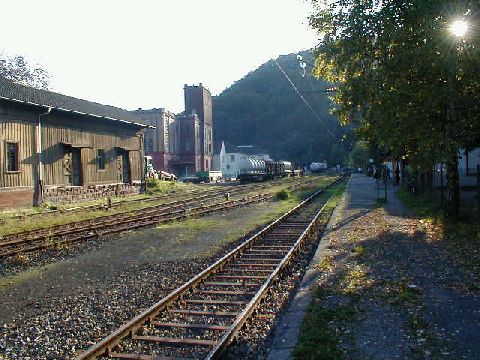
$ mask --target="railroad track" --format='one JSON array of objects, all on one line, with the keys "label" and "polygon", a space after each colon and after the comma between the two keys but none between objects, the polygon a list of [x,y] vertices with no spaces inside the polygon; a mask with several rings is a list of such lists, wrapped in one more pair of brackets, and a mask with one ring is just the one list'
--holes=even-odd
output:
[{"label": "railroad track", "polygon": [[[318,229],[321,225],[319,219],[325,205],[315,200],[326,188],[316,192],[300,204],[273,222],[186,283],[80,355],[77,360],[98,359],[140,359],[144,360],[163,359],[213,359],[222,353],[257,307],[271,286],[305,243],[316,236]],[[341,178],[337,178],[328,187],[333,185]]]},{"label": "railroad track", "polygon": [[[128,205],[136,203],[144,203],[160,201],[163,199],[174,196],[181,198],[179,200],[184,197],[190,197],[207,193],[221,192],[218,188],[213,188],[211,189],[196,189],[177,194],[176,192],[171,192],[147,197],[117,200],[111,196],[112,200],[109,208],[116,208],[116,207]],[[46,209],[41,212],[28,214],[15,215],[13,218],[20,219],[27,219],[44,216],[49,216],[57,214],[64,214],[66,213],[71,214],[88,211],[107,209],[107,202],[102,203],[98,203],[72,207],[70,208]]]},{"label": "railroad track", "polygon": [[[223,197],[226,191],[210,192],[181,200],[147,207],[134,211],[99,217],[93,219],[13,234],[5,236],[0,244],[0,258],[6,257],[22,253],[63,246],[64,245],[92,239],[138,228],[176,220],[180,220],[190,217],[195,217],[240,206],[244,206],[252,203],[267,200],[273,197],[275,193],[267,192],[225,201]],[[251,191],[252,186],[235,188],[228,191],[232,196],[240,196]],[[305,180],[297,181],[290,185],[290,188],[297,188],[314,180]],[[258,189],[258,186],[252,188]]]},{"label": "railroad track", "polygon": [[[216,187],[209,189],[196,189],[190,190],[184,193],[169,192],[164,194],[141,198],[125,199],[117,201],[113,199],[110,205],[110,208],[116,208],[116,207],[128,205],[136,203],[146,203],[160,201],[163,199],[174,196],[179,197],[178,201],[180,201],[186,197],[191,197],[199,195],[203,195],[208,193],[213,194],[218,194],[223,193],[228,189],[234,189],[240,187],[245,188],[243,189],[258,187],[258,184],[240,185],[236,184],[226,187]],[[70,214],[94,210],[102,210],[107,207],[106,203],[97,204],[93,204],[63,209],[59,209],[45,210],[41,212],[28,214],[17,215],[13,218],[24,219],[28,219],[42,216],[68,213]],[[268,182],[269,185],[273,185],[283,180],[280,179],[276,179]]]}]

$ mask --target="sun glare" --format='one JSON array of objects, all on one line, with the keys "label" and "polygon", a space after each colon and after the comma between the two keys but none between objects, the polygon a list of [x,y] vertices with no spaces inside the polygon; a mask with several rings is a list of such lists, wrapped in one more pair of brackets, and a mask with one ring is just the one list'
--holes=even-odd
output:
[{"label": "sun glare", "polygon": [[454,35],[458,37],[462,37],[467,33],[468,29],[468,24],[466,21],[462,20],[455,20],[450,26],[450,32]]}]

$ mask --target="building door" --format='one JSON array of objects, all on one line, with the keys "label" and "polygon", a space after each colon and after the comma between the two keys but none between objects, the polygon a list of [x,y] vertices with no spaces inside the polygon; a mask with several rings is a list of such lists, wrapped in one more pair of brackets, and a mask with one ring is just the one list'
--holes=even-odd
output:
[{"label": "building door", "polygon": [[131,181],[131,174],[129,157],[129,153],[125,151],[122,155],[122,159],[123,177],[123,182],[126,183],[130,183]]},{"label": "building door", "polygon": [[81,148],[72,148],[71,151],[71,184],[74,186],[81,186],[83,182],[82,166],[81,159]]},{"label": "building door", "polygon": [[131,173],[129,157],[129,152],[124,150],[118,150],[117,161],[118,173],[119,181],[125,183],[130,183],[131,181]]}]

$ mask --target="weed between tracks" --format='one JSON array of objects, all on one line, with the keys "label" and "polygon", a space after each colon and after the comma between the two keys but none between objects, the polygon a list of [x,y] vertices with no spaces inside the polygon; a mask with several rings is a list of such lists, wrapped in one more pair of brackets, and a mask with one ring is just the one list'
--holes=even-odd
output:
[{"label": "weed between tracks", "polygon": [[[235,219],[235,230],[225,234],[222,231],[221,241],[217,241],[206,250],[196,250],[196,257],[204,257],[213,255],[219,251],[222,247],[231,243],[239,238],[239,233],[245,235],[251,232],[251,230],[264,225],[274,220],[298,204],[318,186],[309,187],[289,192],[289,197],[284,200],[276,200],[274,206],[270,206],[259,204],[257,206],[265,207],[265,211],[258,212],[258,215],[254,219],[247,217],[239,217]],[[198,241],[198,233],[210,233],[214,238],[216,232],[220,233],[222,228],[227,228],[232,226],[232,220],[230,217],[220,218],[218,216],[213,219],[206,217],[189,219],[162,224],[157,226],[156,230],[160,231],[171,230],[175,231],[175,243],[166,249],[162,249],[162,254],[174,253],[181,250],[185,251],[185,247],[192,246]],[[208,240],[202,239],[202,243]]]},{"label": "weed between tracks", "polygon": [[[59,225],[63,225],[74,222],[92,219],[102,216],[109,215],[142,209],[148,206],[158,205],[176,200],[180,197],[184,198],[190,192],[195,189],[212,189],[212,186],[205,186],[192,184],[176,183],[155,181],[150,184],[146,194],[124,198],[120,198],[114,199],[114,203],[118,205],[108,210],[95,208],[86,208],[79,211],[72,212],[67,209],[73,208],[71,204],[58,205],[58,212],[48,212],[48,204],[44,207],[2,212],[0,215],[0,236],[10,234],[31,230]],[[267,191],[280,191],[293,182],[291,179],[285,179],[280,183],[272,184],[270,188],[260,190],[252,189],[249,195],[260,193]],[[83,203],[75,203],[76,207],[100,205],[106,205],[106,199],[102,199]],[[331,178],[323,177],[319,177],[316,186],[320,186],[329,182]],[[170,194],[169,196],[161,197],[154,201],[145,202],[141,200],[149,200],[154,196],[158,196],[163,194]],[[28,216],[37,213],[41,213],[31,218],[27,218]],[[303,191],[309,191],[305,187]]]},{"label": "weed between tracks", "polygon": [[[118,198],[114,199],[114,203],[118,205],[109,209],[89,208],[82,209],[74,212],[67,210],[73,208],[73,204],[58,205],[58,212],[48,212],[48,204],[41,208],[35,208],[12,211],[7,211],[0,214],[0,234],[12,234],[20,232],[59,225],[63,225],[74,222],[92,219],[103,216],[137,210],[150,206],[158,205],[175,200],[176,197],[186,195],[196,186],[191,184],[176,183],[172,184],[168,182],[166,184],[150,187],[147,194],[139,195],[126,198]],[[75,203],[76,207],[102,205],[106,205],[106,199],[98,200],[81,203]],[[147,200],[154,196],[171,193],[171,196],[160,197],[158,200],[146,202],[141,200]],[[29,219],[29,215],[45,212]]]}]

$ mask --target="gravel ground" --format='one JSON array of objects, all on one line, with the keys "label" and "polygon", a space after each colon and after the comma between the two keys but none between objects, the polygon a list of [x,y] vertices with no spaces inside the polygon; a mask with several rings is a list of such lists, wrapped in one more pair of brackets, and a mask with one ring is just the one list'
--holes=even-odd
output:
[{"label": "gravel ground", "polygon": [[[259,220],[273,217],[277,203],[260,203],[252,206],[193,220],[127,233],[112,239],[99,240],[57,252],[51,251],[24,258],[13,264],[3,264],[3,275],[0,279],[0,325],[0,358],[15,359],[64,359],[72,357],[170,292],[223,254],[258,225]],[[232,228],[232,221],[237,225]]]},{"label": "gravel ground", "polygon": [[331,333],[338,337],[339,345],[345,359],[480,359],[480,294],[478,290],[478,280],[472,272],[467,271],[458,264],[447,248],[421,220],[413,217],[390,192],[387,204],[382,207],[368,202],[366,198],[361,199],[363,185],[363,194],[373,194],[373,186],[368,179],[357,178],[353,185],[360,189],[355,197],[355,188],[350,187],[346,197],[347,205],[343,216],[328,237],[330,244],[321,265],[325,272],[319,285],[322,292],[318,300],[328,309],[349,309],[353,314],[349,319],[340,318],[330,323]]},{"label": "gravel ground", "polygon": [[[305,273],[306,268],[310,262],[318,245],[321,235],[323,227],[319,227],[316,235],[311,238],[293,260],[287,269],[280,278],[270,290],[262,301],[262,305],[254,314],[243,329],[239,333],[234,343],[227,350],[223,357],[226,359],[267,359],[271,344],[273,340],[274,329],[281,317],[281,312],[288,308],[289,304],[293,298],[296,289],[300,283]],[[325,225],[328,220],[328,215],[324,215],[321,220]],[[316,205],[316,211],[320,210],[322,204]]]}]

